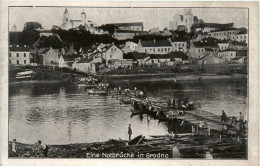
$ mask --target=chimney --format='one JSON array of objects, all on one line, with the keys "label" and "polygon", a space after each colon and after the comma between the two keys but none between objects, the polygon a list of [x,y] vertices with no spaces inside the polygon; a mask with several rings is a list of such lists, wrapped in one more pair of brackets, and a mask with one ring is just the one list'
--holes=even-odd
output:
[{"label": "chimney", "polygon": [[12,45],[9,46],[12,47]]},{"label": "chimney", "polygon": [[156,39],[152,40],[155,42],[153,43],[156,43]]},{"label": "chimney", "polygon": [[19,45],[16,46],[19,47]]},{"label": "chimney", "polygon": [[26,47],[26,45],[23,46]]},{"label": "chimney", "polygon": [[138,42],[139,42],[140,44],[141,40],[140,38]]},{"label": "chimney", "polygon": [[114,45],[114,42],[112,42],[112,45]]},{"label": "chimney", "polygon": [[171,42],[171,38],[170,37],[166,39],[169,40],[167,41]]}]

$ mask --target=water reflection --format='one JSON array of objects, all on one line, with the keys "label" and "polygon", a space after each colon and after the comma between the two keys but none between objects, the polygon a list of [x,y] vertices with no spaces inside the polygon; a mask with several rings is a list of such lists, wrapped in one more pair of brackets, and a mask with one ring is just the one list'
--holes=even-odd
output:
[{"label": "water reflection", "polygon": [[[191,131],[191,126],[188,125],[180,126],[181,122],[177,121],[171,122],[161,122],[148,115],[142,115],[132,116],[128,105],[122,104],[116,97],[110,96],[90,96],[86,93],[86,89],[71,85],[57,85],[52,84],[48,85],[42,85],[18,86],[10,88],[9,103],[9,139],[15,138],[24,143],[33,143],[39,139],[45,140],[46,143],[53,144],[106,141],[111,138],[118,139],[118,138],[127,139],[127,130],[128,124],[132,124],[133,137],[141,134],[146,136],[151,135],[160,135],[173,132],[176,133]],[[198,109],[203,109],[220,115],[222,109],[224,109],[228,116],[235,115],[242,111],[247,117],[247,93],[245,83],[237,81],[229,82],[221,81],[219,82],[207,82],[185,83],[180,84],[172,83],[152,83],[148,84],[138,83],[131,84],[131,82],[114,85],[115,86],[128,87],[132,89],[136,86],[139,88],[147,89],[149,96],[160,97],[166,101],[166,98],[176,98],[180,96],[185,96],[189,97],[189,101],[193,101]]]}]

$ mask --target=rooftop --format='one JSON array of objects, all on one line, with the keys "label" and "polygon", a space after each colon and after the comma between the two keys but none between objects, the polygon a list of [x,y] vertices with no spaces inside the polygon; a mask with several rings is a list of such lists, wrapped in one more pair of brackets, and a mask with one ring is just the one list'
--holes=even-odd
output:
[{"label": "rooftop", "polygon": [[72,54],[70,55],[62,55],[63,59],[66,61],[75,61],[75,59],[81,57],[81,55],[77,54]]},{"label": "rooftop", "polygon": [[93,58],[88,58],[90,59],[87,58],[85,58],[80,60],[76,63],[91,63],[89,62],[93,61]]},{"label": "rooftop", "polygon": [[143,59],[149,56],[145,53],[129,52],[131,53],[123,54],[123,59]]},{"label": "rooftop", "polygon": [[237,56],[231,60],[238,60],[242,58],[245,58],[247,56]]},{"label": "rooftop", "polygon": [[15,46],[11,46],[13,47],[10,47],[10,51],[17,52],[30,52],[30,49],[27,47],[17,46],[19,47]]},{"label": "rooftop", "polygon": [[214,47],[212,48],[218,48],[219,47],[217,43],[218,40],[214,38],[205,38],[197,42],[193,42],[193,45],[196,47],[212,47],[210,48]]},{"label": "rooftop", "polygon": [[168,40],[157,40],[153,39],[155,40],[142,40],[140,41],[142,46],[145,47],[168,47],[170,46],[171,48],[171,42]]},{"label": "rooftop", "polygon": [[117,27],[118,29],[118,27],[127,26],[143,26],[143,22],[132,22],[128,23],[111,23],[108,25],[113,25]]}]

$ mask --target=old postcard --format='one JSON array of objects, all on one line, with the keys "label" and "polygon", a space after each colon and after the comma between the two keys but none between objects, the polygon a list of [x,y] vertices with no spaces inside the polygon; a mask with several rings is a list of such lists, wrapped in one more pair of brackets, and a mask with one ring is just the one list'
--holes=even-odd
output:
[{"label": "old postcard", "polygon": [[258,47],[258,2],[102,2],[40,2],[32,1],[30,2],[2,2],[1,19],[1,79],[1,131],[1,165],[112,165],[116,162],[120,164],[153,165],[181,164],[190,165],[204,164],[211,165],[258,165]]}]

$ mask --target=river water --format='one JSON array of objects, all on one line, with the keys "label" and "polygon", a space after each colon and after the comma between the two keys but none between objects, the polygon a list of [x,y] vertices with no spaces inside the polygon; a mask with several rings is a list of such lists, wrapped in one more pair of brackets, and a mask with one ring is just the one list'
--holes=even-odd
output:
[{"label": "river water", "polygon": [[[172,131],[171,125],[166,122],[161,122],[146,115],[131,116],[129,105],[122,104],[116,97],[111,95],[105,96],[89,96],[85,88],[80,88],[75,85],[36,84],[34,85],[12,86],[9,89],[9,140],[16,139],[20,142],[27,143],[36,143],[39,139],[49,144],[85,143],[105,141],[111,138],[116,139],[128,139],[127,131],[128,125],[132,123],[133,137],[141,134],[146,136],[166,134]],[[149,96],[158,97],[165,99],[169,97],[187,96],[189,100],[194,102],[196,108],[206,110],[220,115],[223,108],[228,116],[238,116],[239,112],[244,113],[246,120],[248,111],[247,88],[246,80],[239,80],[235,81],[212,81],[200,83],[188,82],[176,85],[172,83],[141,83],[121,82],[116,85],[129,88],[137,87],[141,89],[146,88]]]}]

